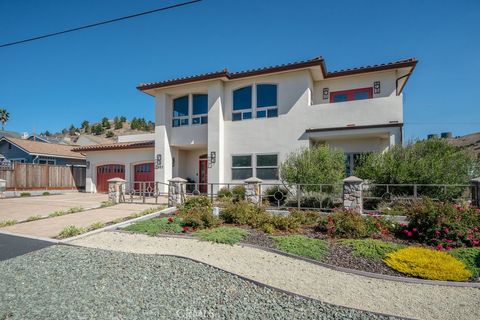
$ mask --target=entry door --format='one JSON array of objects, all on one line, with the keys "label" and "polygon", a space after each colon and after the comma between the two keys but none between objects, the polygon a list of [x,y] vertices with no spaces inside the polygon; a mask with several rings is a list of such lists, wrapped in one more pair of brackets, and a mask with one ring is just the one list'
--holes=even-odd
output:
[{"label": "entry door", "polygon": [[202,193],[207,193],[208,189],[208,184],[207,186],[208,180],[208,160],[206,159],[199,159],[199,191]]}]

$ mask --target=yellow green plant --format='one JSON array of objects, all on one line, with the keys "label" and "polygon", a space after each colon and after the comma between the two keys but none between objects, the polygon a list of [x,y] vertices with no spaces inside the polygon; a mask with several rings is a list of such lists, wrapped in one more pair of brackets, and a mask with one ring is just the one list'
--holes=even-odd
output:
[{"label": "yellow green plant", "polygon": [[384,262],[393,269],[407,275],[426,279],[435,280],[466,281],[471,278],[472,274],[463,263],[446,252],[418,247],[408,247],[391,253],[387,254]]}]

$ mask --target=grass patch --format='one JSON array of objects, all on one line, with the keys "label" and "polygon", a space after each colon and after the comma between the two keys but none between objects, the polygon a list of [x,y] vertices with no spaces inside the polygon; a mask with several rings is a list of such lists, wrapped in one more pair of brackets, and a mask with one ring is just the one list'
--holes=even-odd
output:
[{"label": "grass patch", "polygon": [[62,239],[68,238],[82,234],[86,232],[87,231],[86,229],[82,227],[79,227],[72,225],[65,227],[58,235],[57,238]]},{"label": "grass patch", "polygon": [[381,260],[385,258],[386,254],[396,251],[405,247],[405,246],[389,242],[385,242],[380,240],[370,239],[360,239],[358,240],[344,240],[340,242],[340,243],[349,247],[353,249],[352,255],[366,258],[376,260]]},{"label": "grass patch", "polygon": [[28,222],[37,220],[42,219],[42,216],[38,215],[34,215],[29,217],[25,220]]},{"label": "grass patch", "polygon": [[52,195],[47,191],[46,191],[42,193],[43,196],[47,196]]},{"label": "grass patch", "polygon": [[81,212],[85,210],[81,207],[73,207],[67,210],[63,210],[55,211],[49,214],[48,217],[54,217],[61,216],[74,213]]},{"label": "grass patch", "polygon": [[17,223],[17,220],[6,220],[4,221],[0,221],[0,228],[3,227],[14,225]]},{"label": "grass patch", "polygon": [[103,222],[99,222],[101,221],[97,222],[96,222],[90,225],[87,229],[87,231],[91,231],[105,227],[107,225]]},{"label": "grass patch", "polygon": [[457,258],[459,260],[463,262],[471,272],[474,277],[480,277],[480,247],[476,247],[474,248],[460,248],[450,251],[450,254]]},{"label": "grass patch", "polygon": [[183,220],[177,217],[172,217],[168,218],[164,217],[162,218],[154,218],[147,220],[137,222],[128,226],[123,230],[134,232],[147,234],[153,236],[157,235],[161,233],[181,233],[183,230],[182,224]]},{"label": "grass patch", "polygon": [[111,201],[109,200],[107,201],[102,201],[100,207],[103,208],[112,206],[115,204]]},{"label": "grass patch", "polygon": [[217,227],[219,228],[200,230],[194,234],[204,241],[212,241],[212,242],[228,244],[232,245],[241,241],[248,235],[248,232],[244,229],[232,227]]},{"label": "grass patch", "polygon": [[311,258],[317,260],[321,260],[322,257],[327,254],[328,250],[328,245],[326,241],[318,239],[309,238],[304,236],[296,235],[291,236],[273,237],[273,241],[274,240],[278,249],[285,252],[294,254],[305,257]]},{"label": "grass patch", "polygon": [[22,192],[21,194],[20,192],[20,197],[30,197],[31,195],[31,193],[27,192]]}]

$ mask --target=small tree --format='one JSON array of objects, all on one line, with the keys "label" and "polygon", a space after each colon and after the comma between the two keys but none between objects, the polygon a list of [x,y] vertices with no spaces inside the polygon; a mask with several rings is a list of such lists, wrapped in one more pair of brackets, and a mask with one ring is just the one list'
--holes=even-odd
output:
[{"label": "small tree", "polygon": [[106,138],[111,138],[115,136],[115,134],[111,131],[107,131],[106,134]]},{"label": "small tree", "polygon": [[[477,177],[480,173],[480,166],[478,161],[472,153],[467,150],[451,145],[444,139],[430,139],[421,141],[412,142],[405,146],[397,145],[382,153],[374,153],[363,156],[355,170],[355,175],[379,184],[468,184],[470,179]],[[465,188],[451,188],[445,189],[438,187],[422,187],[418,189],[419,195],[423,195],[438,198],[450,198],[459,196]],[[402,190],[409,193],[413,191]]]},{"label": "small tree", "polygon": [[81,123],[81,127],[86,133],[89,129],[90,125],[89,121],[85,120]]},{"label": "small tree", "polygon": [[104,117],[105,118],[102,118],[101,124],[103,128],[108,129],[110,129],[111,126],[109,121],[108,118]]},{"label": "small tree", "polygon": [[102,125],[100,124],[95,124],[97,125],[92,125],[91,130],[91,132],[95,135],[101,135],[104,131],[104,129]]},{"label": "small tree", "polygon": [[73,124],[69,127],[68,133],[69,131],[69,135],[73,136],[78,130]]},{"label": "small tree", "polygon": [[2,124],[2,131],[6,130],[5,129],[5,126],[8,121],[10,116],[9,117],[9,112],[5,109],[0,109],[0,121]]},{"label": "small tree", "polygon": [[280,167],[280,171],[281,179],[287,183],[304,184],[335,184],[340,183],[345,176],[345,165],[344,154],[342,151],[325,146],[320,146],[316,147],[303,149],[298,152],[290,154]]}]

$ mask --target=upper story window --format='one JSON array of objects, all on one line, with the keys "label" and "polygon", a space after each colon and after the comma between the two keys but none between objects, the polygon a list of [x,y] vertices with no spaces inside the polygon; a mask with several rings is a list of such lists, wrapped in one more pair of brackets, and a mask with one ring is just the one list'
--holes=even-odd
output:
[{"label": "upper story window", "polygon": [[173,100],[173,120],[172,125],[173,127],[177,127],[187,125],[189,124],[189,97],[187,96],[182,96],[184,97],[180,97]]},{"label": "upper story window", "polygon": [[[257,118],[276,117],[278,116],[277,96],[277,85],[273,84],[258,84],[255,86],[256,92],[256,104],[255,106]],[[236,121],[248,119],[253,119],[253,86],[247,86],[233,91],[233,109],[232,120]]]},{"label": "upper story window", "polygon": [[232,120],[235,121],[243,120],[252,118],[252,86],[247,86],[233,91],[233,111]]},{"label": "upper story window", "polygon": [[364,88],[348,90],[332,92],[330,94],[330,102],[334,103],[337,102],[353,101],[356,100],[371,99],[373,96],[373,91],[372,87],[368,87],[370,88]]},{"label": "upper story window", "polygon": [[193,94],[192,101],[192,124],[204,124],[208,122],[208,95],[206,94]]}]

